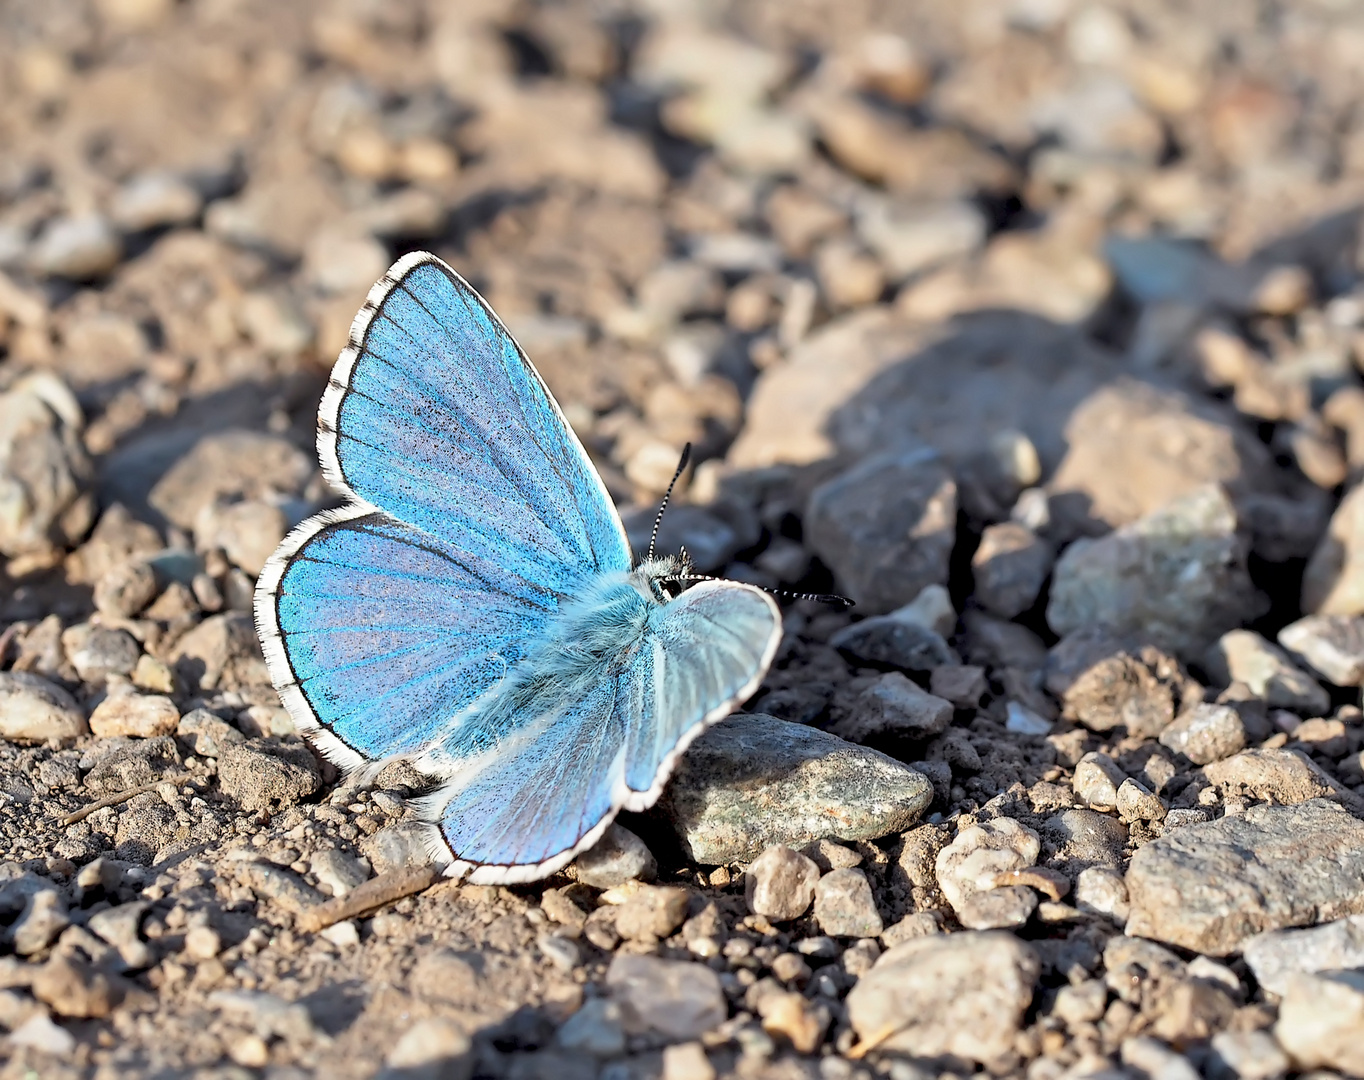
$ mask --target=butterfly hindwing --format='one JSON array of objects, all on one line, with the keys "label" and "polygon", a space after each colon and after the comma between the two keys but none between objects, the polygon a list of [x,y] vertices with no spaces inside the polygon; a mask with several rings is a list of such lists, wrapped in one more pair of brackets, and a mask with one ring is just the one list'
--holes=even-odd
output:
[{"label": "butterfly hindwing", "polygon": [[638,697],[625,710],[632,717],[626,749],[625,778],[629,792],[623,807],[636,812],[655,803],[676,759],[701,727],[688,728],[688,723],[698,725],[715,720],[754,693],[769,665],[781,636],[781,618],[773,599],[759,590],[735,581],[701,582],[663,607],[653,622],[652,663],[630,686]]},{"label": "butterfly hindwing", "polygon": [[534,719],[495,750],[449,766],[450,780],[428,799],[426,816],[438,824],[453,863],[449,872],[468,873],[474,882],[495,883],[531,880],[556,870],[593,843],[620,808],[643,809],[655,802],[678,756],[706,726],[717,721],[756,689],[780,641],[781,623],[774,601],[757,589],[734,582],[705,582],[651,611],[646,632],[619,656],[619,669],[583,683],[583,692],[551,713]]}]

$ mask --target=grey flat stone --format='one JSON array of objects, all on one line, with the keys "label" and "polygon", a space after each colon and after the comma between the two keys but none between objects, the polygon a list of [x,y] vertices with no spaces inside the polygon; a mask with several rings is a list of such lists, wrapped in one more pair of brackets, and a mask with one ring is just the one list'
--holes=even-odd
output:
[{"label": "grey flat stone", "polygon": [[1291,806],[1259,806],[1242,816],[1185,826],[1142,847],[1133,858],[1126,876],[1132,907],[1126,933],[1170,943],[1218,957],[1239,951],[1248,938],[1263,931],[1317,923],[1364,911],[1364,824],[1334,803],[1318,799]]},{"label": "grey flat stone", "polygon": [[606,973],[606,984],[612,999],[619,1005],[621,1022],[628,1033],[656,1033],[678,1042],[696,1038],[722,1023],[727,1015],[726,1001],[717,974],[703,964],[619,953],[612,961]]},{"label": "grey flat stone", "polygon": [[1242,954],[1262,988],[1280,996],[1286,992],[1290,976],[1295,973],[1313,974],[1324,971],[1364,968],[1364,915],[1354,915],[1317,926],[1303,929],[1270,931],[1254,936],[1242,945]]},{"label": "grey flat stone", "polygon": [[716,864],[753,859],[773,843],[799,849],[818,839],[868,840],[907,830],[930,804],[934,793],[929,778],[884,754],[850,743],[822,731],[759,714],[732,717],[704,734],[688,751],[660,802],[689,858],[701,864]]}]

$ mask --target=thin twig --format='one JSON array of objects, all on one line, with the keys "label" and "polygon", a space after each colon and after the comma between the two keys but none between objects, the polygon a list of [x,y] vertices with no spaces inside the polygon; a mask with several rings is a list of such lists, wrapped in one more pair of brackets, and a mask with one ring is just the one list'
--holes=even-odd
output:
[{"label": "thin twig", "polygon": [[92,803],[64,818],[60,824],[64,827],[80,822],[98,810],[124,802],[138,795],[156,790],[162,783],[170,783],[177,786],[195,778],[192,774],[184,774],[174,777],[166,777],[142,786],[125,790]]},{"label": "thin twig", "polygon": [[895,1022],[886,1025],[848,1050],[845,1056],[852,1060],[859,1060],[872,1051],[876,1049],[902,1030],[906,1025],[902,1023]]},{"label": "thin twig", "polygon": [[338,922],[365,915],[388,904],[423,891],[440,879],[442,875],[434,867],[426,866],[388,872],[366,881],[345,895],[322,903],[301,914],[297,921],[298,927],[306,932],[315,933]]}]

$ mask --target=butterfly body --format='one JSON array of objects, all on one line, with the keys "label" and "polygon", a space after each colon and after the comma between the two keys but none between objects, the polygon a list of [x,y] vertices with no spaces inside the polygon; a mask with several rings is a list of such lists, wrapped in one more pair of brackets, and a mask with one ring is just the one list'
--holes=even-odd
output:
[{"label": "butterfly body", "polygon": [[630,669],[667,597],[657,587],[662,575],[637,570],[626,574],[612,571],[584,584],[581,594],[567,604],[546,625],[539,639],[524,643],[524,655],[508,665],[507,671],[494,690],[468,710],[466,719],[473,722],[450,724],[446,741],[428,753],[421,761],[429,771],[437,772],[448,762],[461,760],[504,739],[531,718],[557,715],[567,703],[580,700],[589,688],[604,679],[615,678]]},{"label": "butterfly body", "polygon": [[453,875],[486,882],[526,881],[552,873],[596,840],[619,810],[651,806],[687,743],[755,690],[776,651],[781,621],[771,597],[740,583],[707,581],[679,592],[689,568],[683,558],[633,560],[620,520],[597,474],[537,372],[481,298],[448,266],[423,252],[395,263],[362,306],[319,409],[318,451],[326,476],[350,503],[308,520],[286,538],[257,581],[256,618],[272,680],[298,726],[328,757],[350,772],[372,775],[387,761],[407,757],[438,786],[421,804],[433,853]]}]

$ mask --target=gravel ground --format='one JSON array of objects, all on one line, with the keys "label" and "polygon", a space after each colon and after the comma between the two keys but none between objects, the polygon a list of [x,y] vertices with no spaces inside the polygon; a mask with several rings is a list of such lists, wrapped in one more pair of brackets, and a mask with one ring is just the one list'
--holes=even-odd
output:
[{"label": "gravel ground", "polygon": [[[548,1080],[918,1080],[938,1076],[1248,1080],[1364,1074],[1364,377],[1364,81],[1364,10],[1345,0],[1220,4],[1210,0],[902,0],[409,0],[5,0],[0,18],[0,1078],[353,1077]],[[638,535],[688,440],[698,459],[661,539],[711,572],[776,588],[848,593],[856,609],[790,603],[779,657],[752,702],[692,746],[658,807],[623,819],[564,875],[515,889],[432,882],[408,805],[427,780],[395,764],[366,789],[350,785],[300,739],[270,685],[249,614],[254,577],[289,527],[334,502],[311,450],[318,396],[365,290],[400,253],[436,251],[480,288],[536,360]]]}]

